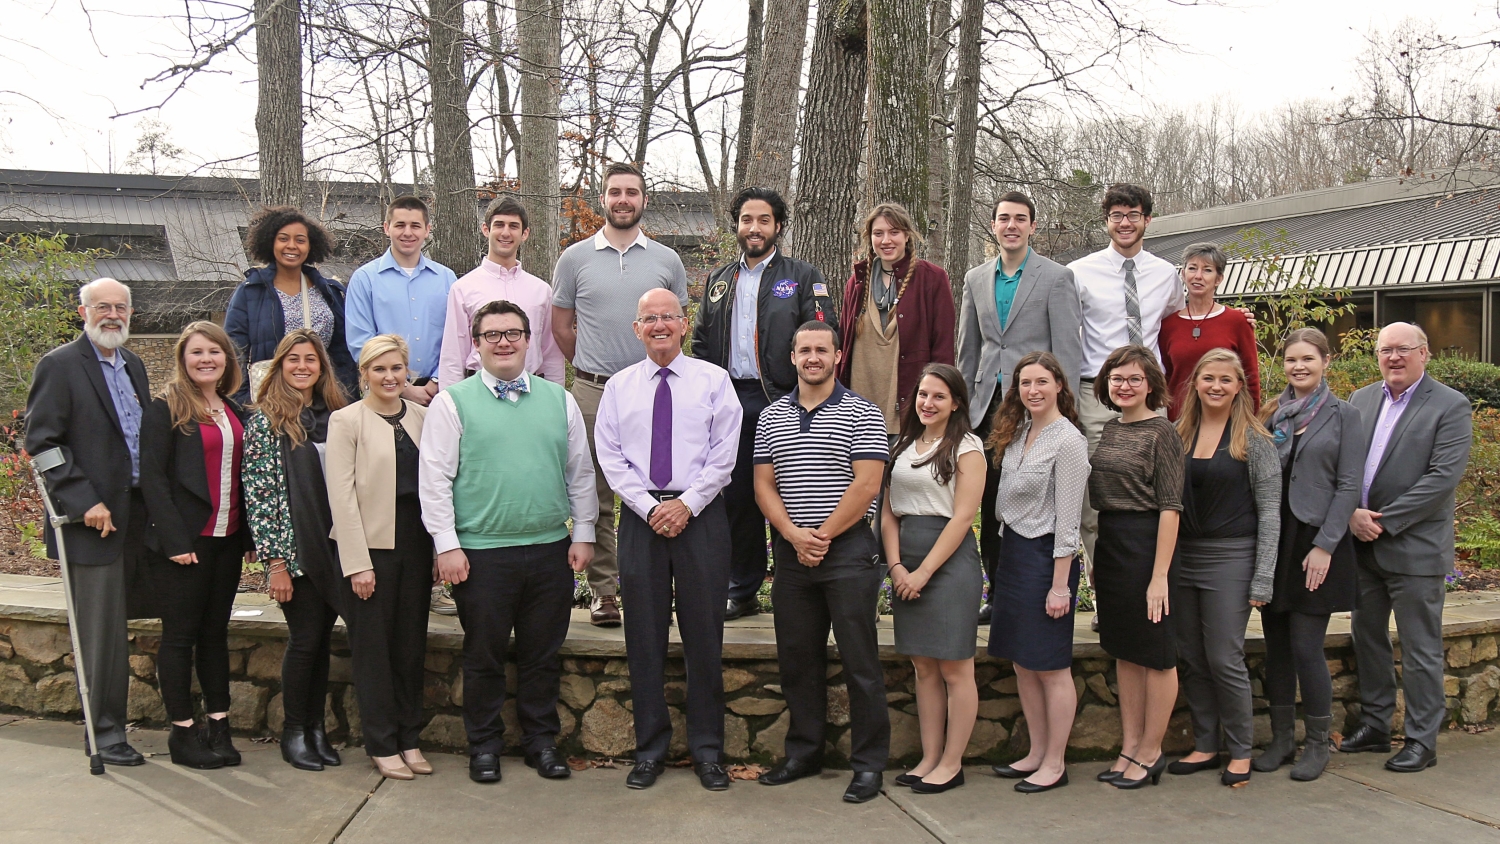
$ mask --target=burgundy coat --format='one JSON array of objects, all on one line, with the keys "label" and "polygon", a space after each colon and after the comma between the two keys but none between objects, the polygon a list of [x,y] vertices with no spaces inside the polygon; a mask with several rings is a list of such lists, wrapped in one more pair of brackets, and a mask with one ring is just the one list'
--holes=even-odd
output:
[{"label": "burgundy coat", "polygon": [[[943,269],[925,260],[917,259],[918,263],[910,283],[895,308],[898,325],[899,348],[897,417],[904,410],[906,402],[914,392],[922,370],[930,363],[955,364],[956,316],[949,278]],[[841,344],[842,360],[837,370],[837,377],[845,386],[849,383],[854,345],[866,298],[866,287],[869,276],[869,261],[864,259],[855,265],[852,275],[846,284],[839,323],[843,333]],[[897,263],[893,269],[896,279],[904,278],[910,258]]]}]

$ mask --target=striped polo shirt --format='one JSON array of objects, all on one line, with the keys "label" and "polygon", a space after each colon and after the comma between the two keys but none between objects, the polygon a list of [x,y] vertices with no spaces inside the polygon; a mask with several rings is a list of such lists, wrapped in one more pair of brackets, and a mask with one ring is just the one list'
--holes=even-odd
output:
[{"label": "striped polo shirt", "polygon": [[[779,493],[794,526],[816,529],[830,516],[854,479],[853,460],[888,460],[888,442],[882,411],[874,404],[836,382],[831,397],[809,412],[799,402],[800,387],[773,403],[759,415],[756,432],[754,464],[772,464]],[[874,515],[876,505],[872,503],[869,515]]]}]

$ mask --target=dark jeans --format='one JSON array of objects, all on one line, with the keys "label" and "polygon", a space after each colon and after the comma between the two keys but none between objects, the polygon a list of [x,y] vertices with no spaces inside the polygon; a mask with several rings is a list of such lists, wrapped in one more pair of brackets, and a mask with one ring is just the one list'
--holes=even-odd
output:
[{"label": "dark jeans", "polygon": [[665,668],[675,586],[677,620],[687,670],[687,739],[692,759],[701,762],[720,762],[724,736],[724,708],[722,648],[729,562],[729,534],[723,498],[716,498],[674,539],[657,535],[631,508],[622,508],[619,535],[619,553],[623,598],[630,609],[625,615],[625,636],[631,681],[636,741],[636,761],[667,758],[673,729],[664,693]]},{"label": "dark jeans", "polygon": [[288,640],[282,666],[282,694],[285,718],[284,727],[288,729],[318,728],[323,726],[328,687],[331,632],[339,613],[308,574],[293,578],[293,594],[290,600],[280,605],[288,627]]},{"label": "dark jeans", "polygon": [[432,542],[421,521],[420,507],[415,498],[397,500],[395,548],[369,550],[376,581],[374,593],[363,601],[350,589],[348,577],[344,578],[346,617],[364,744],[368,755],[383,757],[418,748],[423,718],[423,677],[432,576]]},{"label": "dark jeans", "polygon": [[984,418],[975,433],[985,444],[984,454],[987,470],[984,490],[980,505],[981,526],[979,539],[980,555],[988,586],[984,603],[993,603],[993,586],[1000,555],[1001,537],[1001,526],[996,513],[1000,473],[996,460],[997,456],[988,444],[993,418],[1003,398],[998,385]]},{"label": "dark jeans", "polygon": [[560,693],[561,660],[558,653],[568,632],[574,584],[567,557],[570,540],[566,538],[551,543],[494,549],[464,549],[470,565],[467,580],[452,587],[460,622],[465,632],[463,648],[464,722],[471,755],[504,752],[502,709],[506,692],[505,666],[510,638],[514,630],[518,673],[517,712],[524,750],[532,754],[553,746],[561,725],[557,710]]},{"label": "dark jeans", "polygon": [[728,599],[741,604],[755,597],[765,580],[767,574],[766,521],[755,499],[753,454],[758,417],[769,404],[764,388],[758,380],[735,379],[733,383],[742,409],[742,424],[736,462],[724,492],[731,549]]},{"label": "dark jeans", "polygon": [[244,544],[241,535],[226,537],[197,537],[194,541],[195,564],[182,565],[156,554],[151,560],[163,627],[157,663],[159,686],[170,721],[192,720],[195,710],[191,684],[195,665],[207,713],[227,712],[230,706],[227,628],[240,578]]},{"label": "dark jeans", "polygon": [[1294,706],[1300,680],[1304,713],[1312,718],[1331,715],[1332,689],[1324,648],[1329,616],[1287,612],[1261,612],[1261,619],[1266,647],[1265,688],[1270,706]]},{"label": "dark jeans", "polygon": [[811,568],[800,563],[791,544],[778,536],[773,546],[778,566],[773,588],[777,650],[783,690],[791,714],[785,747],[787,757],[806,760],[821,758],[826,738],[828,636],[831,628],[838,648],[849,699],[851,723],[850,766],[856,772],[883,772],[889,757],[890,728],[883,671],[879,658],[876,630],[877,599],[884,572],[875,558],[878,550],[871,527],[862,520],[834,539],[822,563]]}]

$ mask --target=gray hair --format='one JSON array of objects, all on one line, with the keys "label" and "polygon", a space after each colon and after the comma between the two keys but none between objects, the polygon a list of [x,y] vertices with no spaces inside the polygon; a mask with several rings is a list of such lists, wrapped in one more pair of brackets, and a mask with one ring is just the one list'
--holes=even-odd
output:
[{"label": "gray hair", "polygon": [[1216,244],[1208,242],[1201,242],[1189,245],[1184,250],[1181,256],[1181,265],[1185,266],[1190,260],[1197,258],[1206,258],[1214,264],[1217,274],[1222,277],[1225,271],[1227,260],[1226,254],[1221,247]]},{"label": "gray hair", "polygon": [[108,277],[99,277],[85,284],[79,290],[79,299],[81,304],[85,306],[91,305],[94,291],[101,283],[110,282],[117,284],[125,290],[128,305],[133,307],[133,296],[129,287],[115,279]]}]

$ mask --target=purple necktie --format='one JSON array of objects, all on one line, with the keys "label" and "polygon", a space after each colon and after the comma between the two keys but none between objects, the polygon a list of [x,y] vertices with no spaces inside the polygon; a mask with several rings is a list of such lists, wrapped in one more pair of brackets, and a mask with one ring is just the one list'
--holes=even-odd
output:
[{"label": "purple necktie", "polygon": [[658,490],[666,490],[673,477],[672,446],[673,429],[671,388],[668,381],[669,369],[664,367],[658,371],[659,383],[655,394],[653,407],[650,479]]}]

